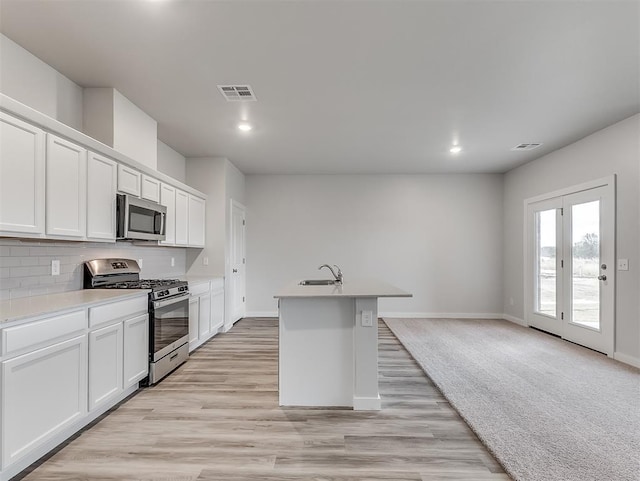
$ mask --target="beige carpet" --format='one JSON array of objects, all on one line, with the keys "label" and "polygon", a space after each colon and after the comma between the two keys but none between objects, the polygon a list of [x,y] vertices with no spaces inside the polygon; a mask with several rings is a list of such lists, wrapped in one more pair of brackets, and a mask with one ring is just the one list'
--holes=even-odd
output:
[{"label": "beige carpet", "polygon": [[519,481],[640,481],[640,371],[594,352],[548,335],[503,320],[411,319],[384,319],[389,327],[511,476]]}]

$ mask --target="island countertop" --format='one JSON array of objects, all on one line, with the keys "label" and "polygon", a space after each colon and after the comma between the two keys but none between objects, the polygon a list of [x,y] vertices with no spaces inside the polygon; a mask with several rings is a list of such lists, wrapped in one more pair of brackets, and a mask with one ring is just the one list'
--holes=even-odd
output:
[{"label": "island countertop", "polygon": [[273,298],[329,298],[333,297],[370,298],[393,297],[412,297],[412,294],[386,283],[375,280],[345,280],[343,284],[329,285],[300,285],[298,281],[288,284],[277,293]]}]

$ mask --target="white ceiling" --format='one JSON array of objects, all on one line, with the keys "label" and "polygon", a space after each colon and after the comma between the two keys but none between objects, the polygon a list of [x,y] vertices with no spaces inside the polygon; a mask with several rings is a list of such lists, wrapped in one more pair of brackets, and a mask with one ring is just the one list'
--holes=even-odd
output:
[{"label": "white ceiling", "polygon": [[[158,121],[159,138],[185,156],[225,156],[245,173],[381,173],[504,172],[640,111],[640,3],[636,1],[355,1],[56,0],[0,0],[0,31],[83,87],[114,87]],[[217,84],[251,84],[258,102],[228,103],[217,90]],[[540,141],[544,146],[530,152],[510,152],[511,146]],[[242,134],[235,126],[244,117],[255,125],[253,132]],[[457,140],[464,151],[453,157],[448,148]]]}]

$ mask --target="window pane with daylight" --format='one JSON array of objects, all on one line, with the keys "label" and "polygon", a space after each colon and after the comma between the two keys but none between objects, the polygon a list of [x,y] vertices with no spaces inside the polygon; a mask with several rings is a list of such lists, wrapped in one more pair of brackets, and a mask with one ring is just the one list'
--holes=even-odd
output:
[{"label": "window pane with daylight", "polygon": [[598,278],[600,266],[600,201],[593,201],[586,203],[573,205],[571,220],[572,242],[571,246],[572,250],[572,315],[571,322],[579,324],[596,329],[600,329],[600,282]]},{"label": "window pane with daylight", "polygon": [[537,313],[556,318],[556,283],[557,279],[556,248],[556,209],[536,212],[536,301],[535,305]]}]

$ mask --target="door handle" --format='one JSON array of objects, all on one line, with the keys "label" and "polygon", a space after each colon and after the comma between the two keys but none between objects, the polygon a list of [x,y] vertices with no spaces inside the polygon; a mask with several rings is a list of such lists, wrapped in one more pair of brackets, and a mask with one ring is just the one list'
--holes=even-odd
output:
[{"label": "door handle", "polygon": [[607,280],[607,276],[605,275],[600,275],[599,274],[598,279],[602,281],[606,281]]},{"label": "door handle", "polygon": [[237,273],[238,272],[237,269],[233,269],[232,272],[233,273]]}]

